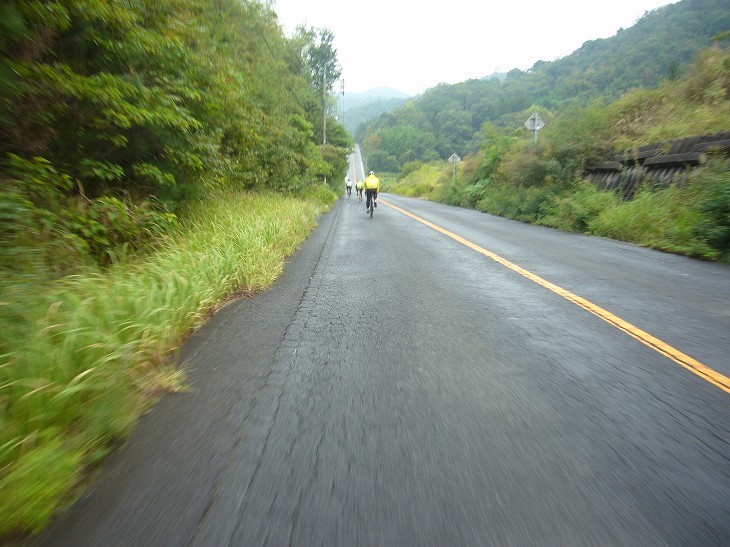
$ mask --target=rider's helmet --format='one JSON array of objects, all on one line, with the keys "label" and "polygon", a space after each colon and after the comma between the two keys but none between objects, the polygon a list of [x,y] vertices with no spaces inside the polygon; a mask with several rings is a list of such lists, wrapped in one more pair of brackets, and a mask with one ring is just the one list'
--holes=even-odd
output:
[{"label": "rider's helmet", "polygon": [[371,170],[369,173],[369,175],[374,175],[374,171]]}]

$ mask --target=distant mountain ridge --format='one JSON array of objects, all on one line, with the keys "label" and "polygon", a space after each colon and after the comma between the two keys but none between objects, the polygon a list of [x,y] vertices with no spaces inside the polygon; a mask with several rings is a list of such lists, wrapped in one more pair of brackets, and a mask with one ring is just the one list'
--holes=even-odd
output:
[{"label": "distant mountain ridge", "polygon": [[344,124],[346,128],[351,134],[355,133],[359,125],[396,108],[402,105],[411,97],[407,94],[388,87],[380,87],[361,93],[346,93],[344,97]]},{"label": "distant mountain ridge", "polygon": [[405,99],[410,98],[408,94],[399,91],[388,87],[378,87],[367,91],[358,93],[346,93],[345,96],[346,105],[350,105],[351,108],[355,108],[368,103],[380,100],[399,99]]}]

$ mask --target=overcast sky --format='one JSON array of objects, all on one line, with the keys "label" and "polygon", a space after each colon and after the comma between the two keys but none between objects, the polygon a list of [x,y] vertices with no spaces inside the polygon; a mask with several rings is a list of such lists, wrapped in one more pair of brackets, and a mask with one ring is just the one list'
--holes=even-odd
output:
[{"label": "overcast sky", "polygon": [[514,68],[528,69],[538,60],[551,61],[570,54],[588,40],[613,36],[621,28],[629,28],[647,11],[676,1],[666,0],[448,0],[441,2],[432,0],[270,0],[286,35],[290,37],[298,24],[319,28],[326,27],[333,32],[346,93],[362,92],[379,87],[390,87],[411,95],[419,94],[441,82],[455,83],[488,75],[495,71],[506,72]]}]

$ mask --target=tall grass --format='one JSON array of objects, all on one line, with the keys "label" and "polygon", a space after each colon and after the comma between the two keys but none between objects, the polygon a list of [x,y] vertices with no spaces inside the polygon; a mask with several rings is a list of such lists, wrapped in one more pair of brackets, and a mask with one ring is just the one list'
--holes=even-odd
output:
[{"label": "tall grass", "polygon": [[190,332],[202,324],[224,299],[234,294],[262,289],[272,283],[282,271],[284,260],[312,230],[318,217],[331,203],[331,192],[303,199],[272,194],[230,194],[191,207],[184,216],[184,229],[160,244],[158,250],[142,261],[116,265],[107,271],[88,271],[53,282],[34,282],[31,277],[3,281],[0,287],[0,498],[0,536],[39,531],[81,476],[130,432],[135,420],[159,394],[180,388],[184,379],[168,358]]},{"label": "tall grass", "polygon": [[484,188],[476,205],[477,210],[526,222],[537,222],[545,205],[559,192],[560,188],[554,185],[527,187],[519,187],[499,182],[488,185]]},{"label": "tall grass", "polygon": [[631,200],[619,202],[616,206],[604,209],[588,222],[588,231],[594,234],[630,242],[670,252],[712,260],[730,261],[730,183],[728,163],[721,160],[711,160],[706,166],[692,174],[689,181],[681,186],[674,186],[652,191],[645,188]]},{"label": "tall grass", "polygon": [[705,164],[690,175],[689,180],[681,185],[656,189],[644,188],[631,200],[623,200],[615,193],[600,190],[588,181],[578,179],[571,182],[553,181],[531,186],[520,186],[507,181],[486,179],[468,185],[443,183],[437,188],[429,183],[428,172],[436,172],[437,166],[426,171],[426,164],[396,184],[388,187],[389,191],[412,197],[419,197],[472,208],[488,213],[527,222],[545,225],[568,231],[598,235],[679,254],[719,261],[730,262],[730,163],[721,156],[711,156]]},{"label": "tall grass", "polygon": [[450,172],[441,165],[433,164],[423,164],[417,169],[406,174],[402,179],[397,182],[386,181],[383,185],[383,191],[390,192],[410,197],[419,197],[427,199],[438,200],[440,193],[445,182],[451,182]]},{"label": "tall grass", "polygon": [[540,207],[540,214],[534,221],[541,224],[567,231],[591,233],[591,226],[595,218],[606,211],[612,210],[622,203],[620,196],[613,192],[602,191],[588,181],[577,180],[571,185],[562,187],[559,191],[555,191]]}]

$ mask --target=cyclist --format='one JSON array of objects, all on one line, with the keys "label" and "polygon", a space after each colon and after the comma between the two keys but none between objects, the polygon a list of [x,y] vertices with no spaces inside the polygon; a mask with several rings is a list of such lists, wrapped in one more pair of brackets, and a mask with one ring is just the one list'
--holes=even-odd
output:
[{"label": "cyclist", "polygon": [[346,189],[348,197],[351,197],[352,187],[352,182],[348,177],[346,180]]},{"label": "cyclist", "polygon": [[364,184],[363,186],[363,181],[359,180],[357,180],[355,185],[357,194],[359,201],[362,201],[363,197],[363,190]]},{"label": "cyclist", "polygon": [[364,187],[366,194],[366,211],[369,211],[371,199],[374,207],[377,207],[376,197],[380,190],[380,182],[378,178],[374,175],[374,171],[370,171],[368,177],[365,178],[364,183]]}]

